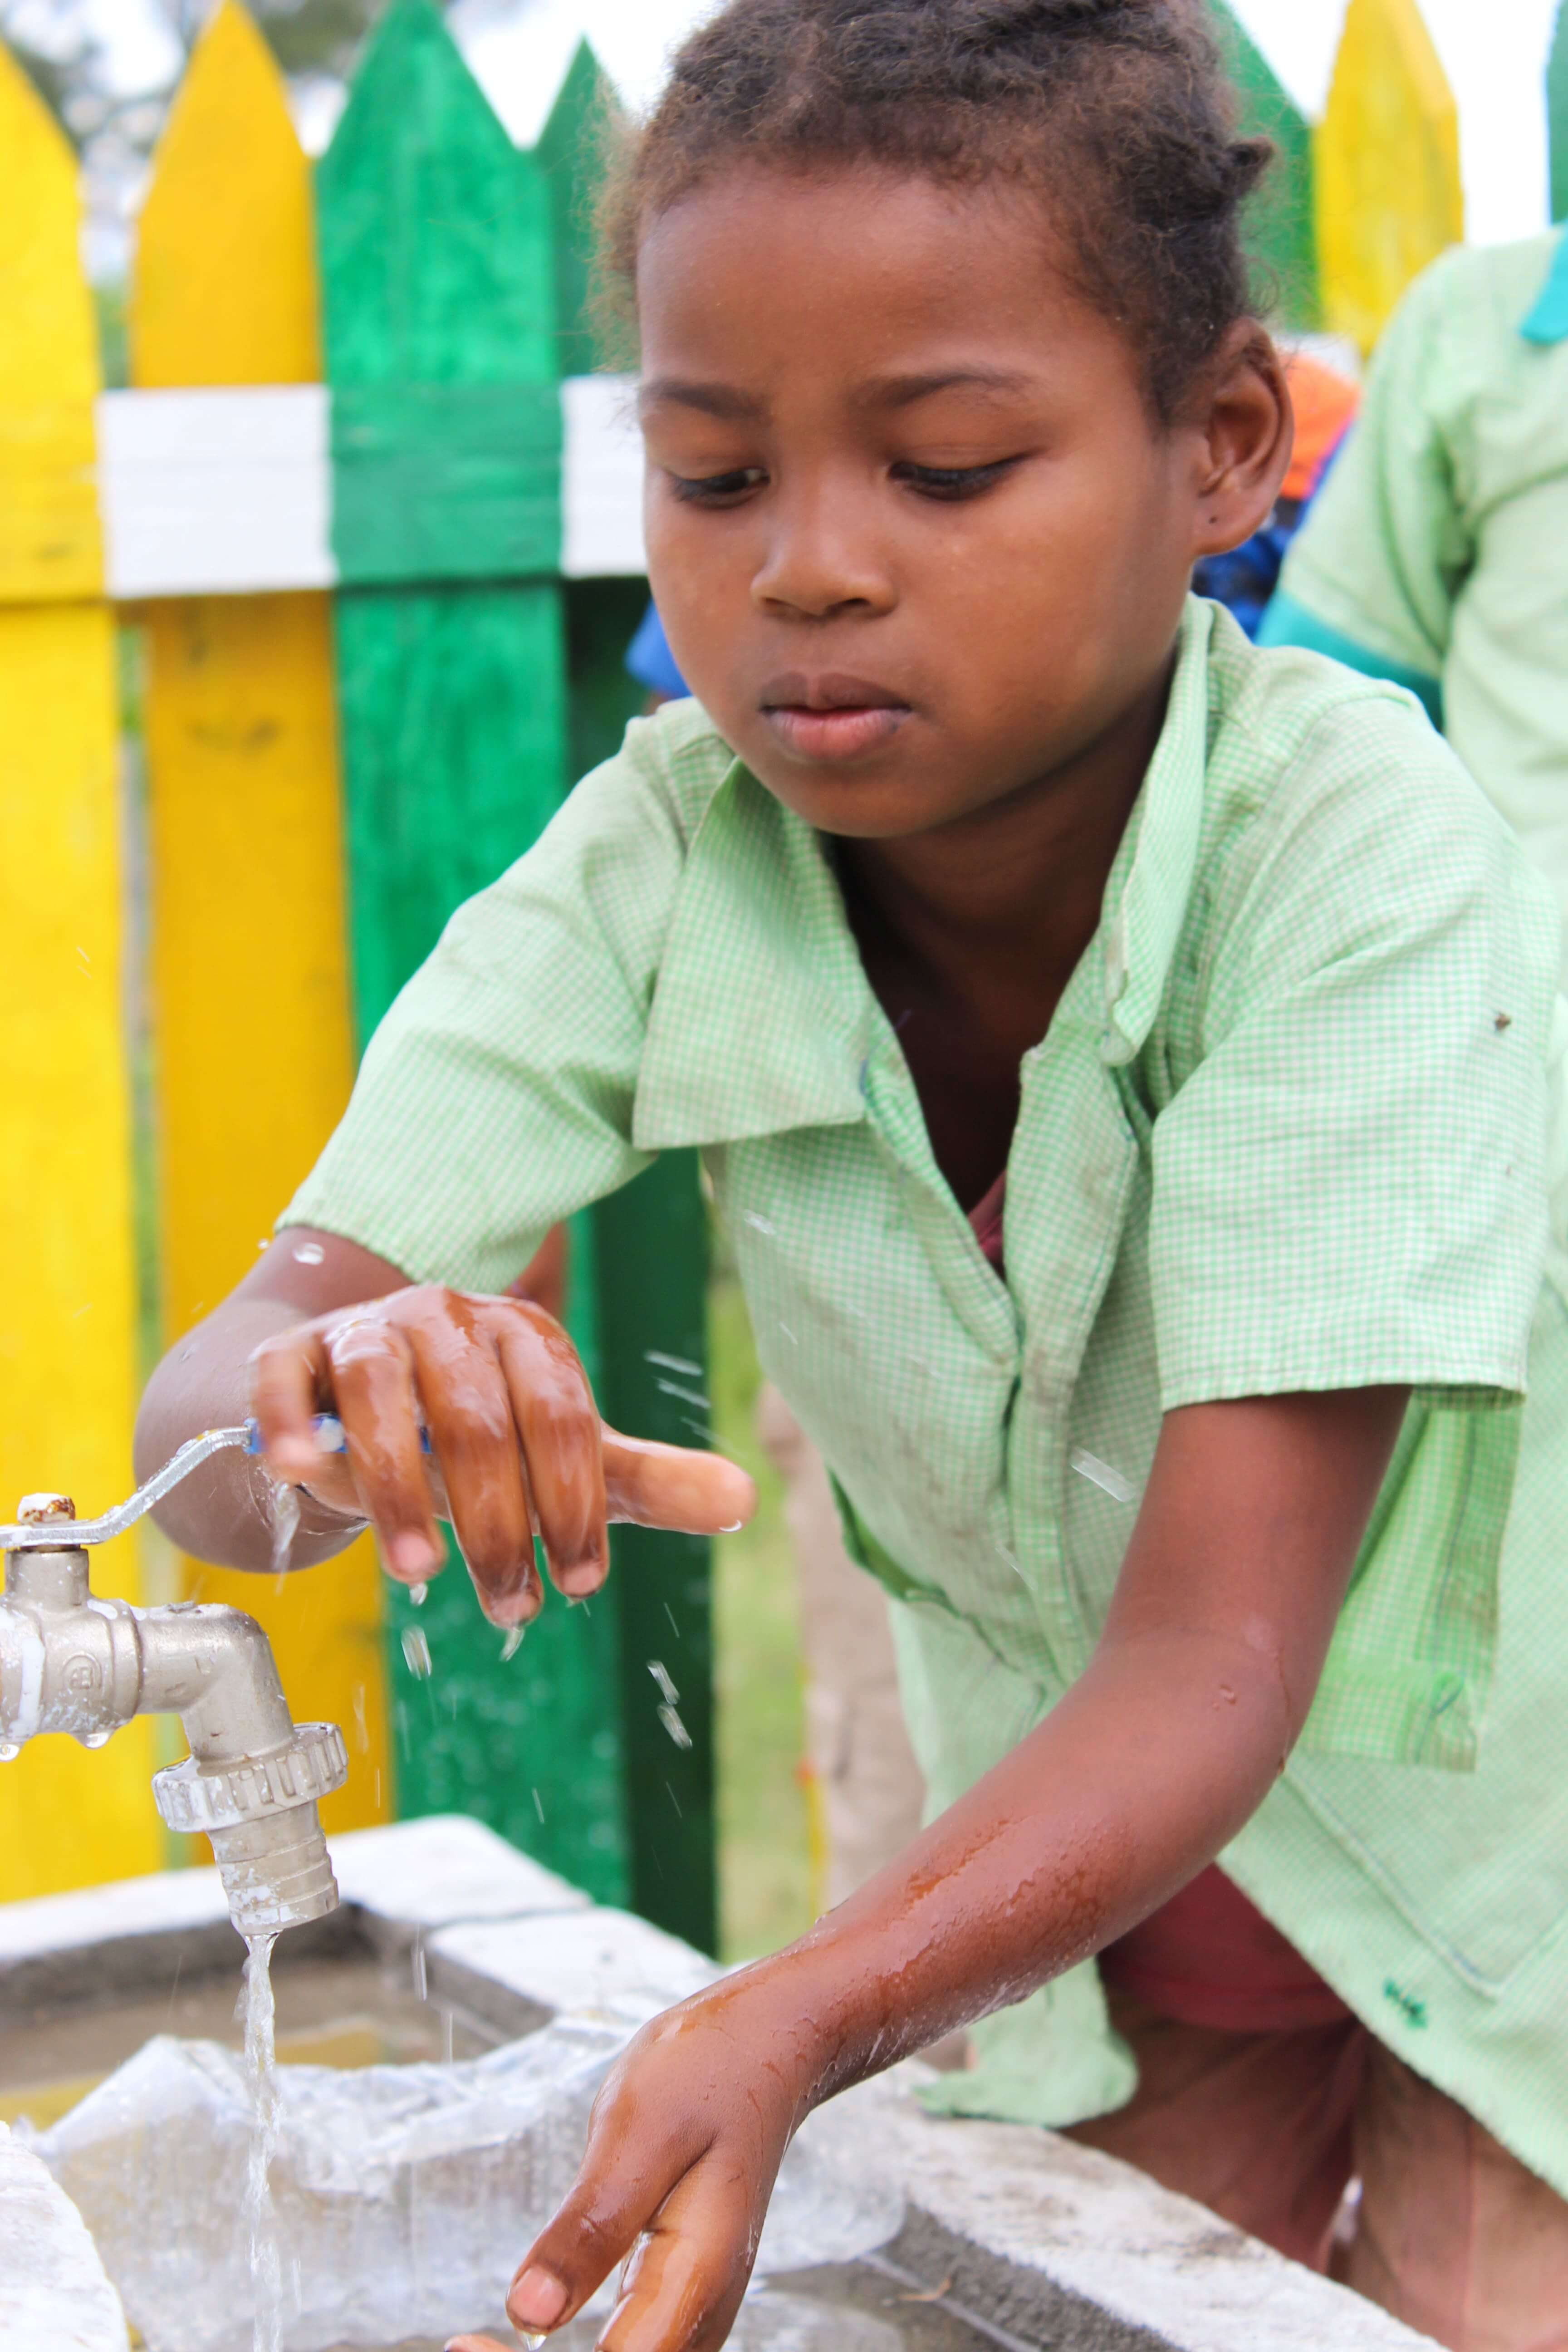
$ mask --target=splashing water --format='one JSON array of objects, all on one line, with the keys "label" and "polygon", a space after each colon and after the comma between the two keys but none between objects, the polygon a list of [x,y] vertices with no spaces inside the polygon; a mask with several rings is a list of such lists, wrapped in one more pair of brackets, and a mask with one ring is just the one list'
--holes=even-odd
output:
[{"label": "splashing water", "polygon": [[279,2135],[279,2095],[275,2067],[274,2004],[269,1971],[276,1934],[247,1937],[244,2007],[245,2063],[254,2105],[244,2213],[248,2242],[253,2305],[253,2352],[280,2352],[283,2323],[279,2251],[277,2243],[268,2178]]},{"label": "splashing water", "polygon": [[404,1630],[400,1642],[405,1663],[411,1674],[419,1679],[426,1679],[431,1675],[433,1663],[428,1642],[422,1627],[408,1627]]},{"label": "splashing water", "polygon": [[689,1750],[693,1744],[690,1733],[678,1713],[679,1692],[662,1661],[648,1660],[647,1668],[659,1690],[662,1702],[658,1709],[658,1717],[672,1742],[682,1750]]},{"label": "splashing water", "polygon": [[428,1583],[421,1581],[410,1585],[407,1589],[410,1604],[415,1607],[422,1607],[426,1600],[428,1591]]},{"label": "splashing water", "polygon": [[500,1661],[504,1664],[516,1654],[522,1643],[526,1628],[522,1623],[513,1625],[505,1634],[500,1654]]},{"label": "splashing water", "polygon": [[286,1481],[269,1480],[271,1487],[271,1566],[275,1575],[281,1576],[288,1571],[294,1540],[298,1533],[300,1520],[300,1505],[297,1489]]}]

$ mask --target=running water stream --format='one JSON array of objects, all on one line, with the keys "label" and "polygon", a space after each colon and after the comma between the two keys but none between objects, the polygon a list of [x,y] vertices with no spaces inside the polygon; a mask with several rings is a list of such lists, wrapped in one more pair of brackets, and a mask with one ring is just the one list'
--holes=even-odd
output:
[{"label": "running water stream", "polygon": [[275,2063],[275,2008],[269,1971],[276,1934],[246,1937],[244,2017],[246,2069],[252,2096],[253,2116],[244,2214],[247,2235],[253,2305],[253,2352],[282,2352],[281,2266],[270,2197],[270,2168],[279,2137],[279,2092]]}]

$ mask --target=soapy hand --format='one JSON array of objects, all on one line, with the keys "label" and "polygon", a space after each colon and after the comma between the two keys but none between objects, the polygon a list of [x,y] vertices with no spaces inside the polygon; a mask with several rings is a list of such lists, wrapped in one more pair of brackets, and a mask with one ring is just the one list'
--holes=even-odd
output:
[{"label": "soapy hand", "polygon": [[[822,2052],[801,2004],[773,1985],[773,1963],[763,1962],[695,1996],[644,2028],[608,2077],[594,2106],[584,2157],[573,2191],[522,2261],[508,2298],[508,2315],[524,2342],[571,2321],[617,2263],[624,2263],[615,2310],[597,2339],[604,2352],[715,2352],[728,2336],[747,2285],[778,2167],[823,2075]],[[489,2337],[454,2338],[447,2352],[504,2352]]]},{"label": "soapy hand", "polygon": [[[448,1518],[488,1616],[500,1626],[526,1622],[543,1601],[534,1564],[532,1534],[539,1534],[553,1582],[572,1600],[596,1591],[608,1570],[607,1521],[714,1534],[742,1523],[755,1505],[754,1487],[742,1470],[714,1454],[623,1437],[600,1421],[586,1377],[567,1333],[540,1305],[518,1297],[469,1294],[426,1284],[321,1315],[266,1339],[250,1356],[250,1402],[269,1469],[332,1511],[374,1524],[390,1573],[408,1584],[426,1581],[442,1564],[437,1517]],[[313,1441],[311,1415],[332,1412],[344,1426],[346,1454],[323,1457]]]}]

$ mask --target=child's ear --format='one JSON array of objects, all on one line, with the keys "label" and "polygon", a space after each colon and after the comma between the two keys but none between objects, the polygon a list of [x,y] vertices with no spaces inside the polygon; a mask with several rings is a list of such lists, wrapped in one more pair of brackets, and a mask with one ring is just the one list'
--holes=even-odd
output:
[{"label": "child's ear", "polygon": [[1275,503],[1290,458],[1294,430],[1291,404],[1280,357],[1270,339],[1254,320],[1240,320],[1230,330],[1206,371],[1191,422],[1196,436],[1196,468],[1194,481],[1193,559],[1226,551],[1241,543],[1265,522]]}]

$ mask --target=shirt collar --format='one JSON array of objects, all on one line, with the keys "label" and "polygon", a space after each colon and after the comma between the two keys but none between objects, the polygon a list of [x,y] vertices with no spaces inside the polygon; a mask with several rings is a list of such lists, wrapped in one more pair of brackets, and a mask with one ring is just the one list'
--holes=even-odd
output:
[{"label": "shirt collar", "polygon": [[1559,236],[1544,284],[1520,330],[1525,341],[1548,347],[1568,340],[1568,235]]},{"label": "shirt collar", "polygon": [[[775,800],[738,761],[729,771],[697,827],[686,863],[658,972],[639,1069],[632,1140],[648,1152],[699,1142],[721,1143],[809,1126],[853,1124],[865,1115],[865,1068],[885,1026],[862,968],[829,859],[813,829]],[[1142,1047],[1158,1011],[1190,894],[1201,829],[1207,751],[1208,656],[1215,608],[1194,597],[1185,607],[1165,723],[1108,883],[1100,928],[1088,953],[1102,962],[1105,1021],[1100,1051],[1107,1064],[1130,1063]]]}]

